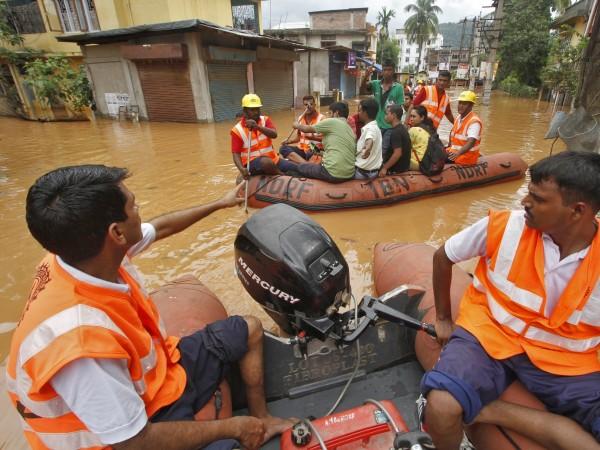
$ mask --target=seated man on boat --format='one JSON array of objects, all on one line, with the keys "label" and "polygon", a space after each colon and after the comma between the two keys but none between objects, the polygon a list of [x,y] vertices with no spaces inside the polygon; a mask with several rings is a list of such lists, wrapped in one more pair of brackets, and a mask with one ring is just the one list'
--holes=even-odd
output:
[{"label": "seated man on boat", "polygon": [[[319,150],[323,150],[322,140],[322,136],[319,134],[304,133],[296,130],[293,138],[284,140],[281,144],[282,146],[279,151],[281,156],[297,163],[303,163],[310,160],[313,155],[311,146],[315,146]],[[296,122],[310,126],[315,125],[325,118],[315,107],[315,98],[311,95],[303,96],[303,104],[305,111]],[[291,145],[296,143],[299,145]]]},{"label": "seated man on boat", "polygon": [[[425,422],[438,450],[458,449],[463,435],[463,425],[476,421],[511,429],[540,443],[544,448],[569,449],[600,449],[600,274],[600,235],[597,215],[600,209],[600,154],[567,151],[544,159],[531,166],[529,192],[522,201],[524,211],[490,212],[489,216],[450,238],[434,255],[433,270],[437,340],[445,347],[433,369],[424,376],[421,390],[427,398]],[[476,256],[480,258],[471,285],[464,294],[456,322],[452,320],[450,293],[453,264]],[[546,405],[548,412],[497,400],[507,387],[517,379]]]},{"label": "seated man on boat", "polygon": [[[263,442],[291,425],[290,421],[270,416],[267,410],[263,389],[262,328],[258,318],[235,316],[210,324],[202,330],[181,339],[167,336],[155,305],[143,287],[143,281],[129,260],[153,243],[185,229],[214,212],[241,203],[234,190],[215,202],[167,214],[142,224],[134,194],[124,185],[128,170],[98,165],[62,167],[40,177],[28,191],[26,206],[26,219],[31,234],[49,252],[38,267],[35,281],[23,314],[13,336],[7,368],[7,385],[10,397],[22,418],[26,437],[33,448],[158,448],[206,448],[222,450],[241,447],[255,449]],[[194,414],[215,395],[215,391],[230,366],[238,362],[245,384],[250,415],[200,422],[194,421]]]},{"label": "seated man on boat", "polygon": [[449,146],[447,149],[449,162],[461,165],[471,165],[476,164],[480,154],[480,146],[483,127],[481,119],[475,113],[473,109],[476,99],[476,94],[472,91],[463,91],[458,98],[458,111],[459,115],[454,122],[452,129],[449,136]]},{"label": "seated man on boat", "polygon": [[262,102],[256,94],[247,94],[242,99],[243,116],[231,130],[231,149],[234,163],[245,180],[251,175],[264,174],[280,174],[294,167],[294,163],[281,159],[273,147],[272,139],[277,138],[277,132],[274,125],[268,116],[261,115]]},{"label": "seated man on boat", "polygon": [[409,170],[411,158],[411,141],[407,130],[402,123],[403,106],[399,105],[389,105],[386,109],[385,120],[392,126],[391,130],[390,143],[391,151],[383,155],[383,163],[378,175],[381,177],[391,174],[400,173]]},{"label": "seated man on boat", "polygon": [[292,127],[304,133],[321,133],[323,137],[324,152],[320,164],[306,163],[298,164],[292,173],[308,178],[319,179],[333,183],[338,183],[353,179],[355,171],[356,151],[356,145],[355,136],[347,121],[349,109],[347,104],[343,102],[335,102],[329,106],[332,117],[324,120],[313,126],[305,125],[295,122]]},{"label": "seated man on boat", "polygon": [[381,132],[375,120],[379,109],[377,102],[372,98],[368,98],[360,101],[358,109],[360,120],[365,123],[362,129],[360,138],[358,139],[356,149],[356,160],[355,179],[371,179],[377,177],[382,164],[382,137]]}]

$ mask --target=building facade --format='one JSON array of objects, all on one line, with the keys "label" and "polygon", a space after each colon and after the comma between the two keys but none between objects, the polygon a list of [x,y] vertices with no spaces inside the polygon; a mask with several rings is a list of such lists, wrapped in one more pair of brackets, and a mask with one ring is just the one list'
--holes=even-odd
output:
[{"label": "building facade", "polygon": [[423,47],[421,58],[421,63],[419,67],[417,67],[419,60],[419,48],[418,44],[409,42],[405,29],[401,28],[402,29],[396,29],[395,36],[397,42],[400,48],[398,67],[398,72],[410,72],[414,73],[427,70],[427,58],[430,51],[442,48],[443,44],[443,37],[439,32],[435,37],[428,40]]},{"label": "building facade", "polygon": [[297,42],[312,48],[318,48],[322,51],[303,52],[297,65],[297,79],[298,97],[295,104],[300,104],[303,95],[317,91],[324,95],[335,89],[342,92],[344,98],[351,98],[359,94],[360,82],[360,70],[356,55],[374,60],[377,42],[377,35],[375,27],[366,21],[368,8],[354,8],[350,9],[317,11],[309,12],[308,22],[281,24],[265,32],[270,35]]},{"label": "building facade", "polygon": [[[261,0],[62,0],[7,0],[11,25],[23,38],[23,47],[39,51],[47,55],[63,55],[69,58],[73,66],[78,66],[83,63],[83,56],[80,48],[76,43],[57,39],[61,35],[75,33],[86,33],[192,19],[203,19],[218,25],[248,30],[257,33],[262,33],[261,10]],[[1,70],[11,76],[23,109],[22,114],[31,119],[52,120],[59,110],[42,110],[34,94],[23,81],[24,68],[0,60]]]}]

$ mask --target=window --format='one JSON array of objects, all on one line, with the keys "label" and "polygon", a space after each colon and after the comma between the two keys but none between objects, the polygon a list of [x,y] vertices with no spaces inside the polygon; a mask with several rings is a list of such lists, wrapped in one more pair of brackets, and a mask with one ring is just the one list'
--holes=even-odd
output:
[{"label": "window", "polygon": [[411,51],[411,49],[409,48],[406,49],[406,54],[409,55],[410,55]]},{"label": "window", "polygon": [[406,63],[409,63],[410,59],[409,57],[406,57],[405,60]]},{"label": "window", "polygon": [[231,4],[232,6],[232,10],[233,28],[251,31],[259,34],[258,19],[257,21],[258,13],[258,7],[256,3],[250,0],[232,0]]},{"label": "window", "polygon": [[17,33],[22,34],[44,33],[46,31],[42,17],[36,0],[8,0],[7,17],[9,24]]},{"label": "window", "polygon": [[352,44],[352,50],[357,51],[365,51],[365,43],[361,41],[353,41]]},{"label": "window", "polygon": [[321,35],[321,48],[326,48],[331,47],[336,45],[336,35],[328,34],[325,34]]},{"label": "window", "polygon": [[100,29],[93,0],[55,0],[62,27],[65,32],[80,32],[97,31]]}]

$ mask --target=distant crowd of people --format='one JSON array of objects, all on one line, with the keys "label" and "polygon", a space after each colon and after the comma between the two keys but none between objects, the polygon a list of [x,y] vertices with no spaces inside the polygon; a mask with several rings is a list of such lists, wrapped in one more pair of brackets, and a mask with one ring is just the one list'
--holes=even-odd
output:
[{"label": "distant crowd of people", "polygon": [[231,131],[233,160],[243,177],[259,174],[286,174],[324,180],[334,183],[355,179],[371,179],[412,170],[423,170],[423,160],[433,140],[440,142],[436,131],[445,116],[453,125],[445,151],[447,164],[474,165],[480,156],[480,146],[483,127],[482,122],[473,110],[477,95],[471,91],[463,91],[458,98],[458,117],[454,117],[447,91],[451,78],[450,72],[441,70],[434,85],[425,85],[421,80],[413,90],[412,83],[404,86],[394,80],[394,64],[387,62],[382,65],[382,80],[370,80],[373,69],[368,70],[360,86],[373,96],[360,101],[357,113],[350,115],[348,103],[336,102],[329,105],[329,117],[325,117],[316,107],[314,96],[308,95],[303,98],[304,111],[292,125],[294,130],[277,151],[272,142],[278,136],[275,126],[269,117],[261,114],[262,102],[256,94],[247,94],[242,100],[243,113]]}]

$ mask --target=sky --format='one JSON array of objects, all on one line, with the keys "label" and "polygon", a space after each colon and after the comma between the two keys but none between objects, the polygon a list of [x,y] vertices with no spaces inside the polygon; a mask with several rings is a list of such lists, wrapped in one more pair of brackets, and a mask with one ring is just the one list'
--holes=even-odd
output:
[{"label": "sky", "polygon": [[[401,27],[408,14],[404,12],[404,8],[411,3],[417,3],[413,0],[293,0],[269,0],[262,2],[263,18],[263,29],[269,29],[271,22],[274,27],[281,22],[308,22],[308,12],[311,11],[365,7],[369,8],[367,19],[370,23],[375,24],[378,11],[384,6],[396,10],[396,16],[391,23],[390,30]],[[478,16],[481,11],[485,14],[492,12],[492,8],[483,8],[492,4],[492,0],[437,0],[436,4],[444,11],[439,17],[440,23],[451,22],[456,22],[466,17]]]}]

